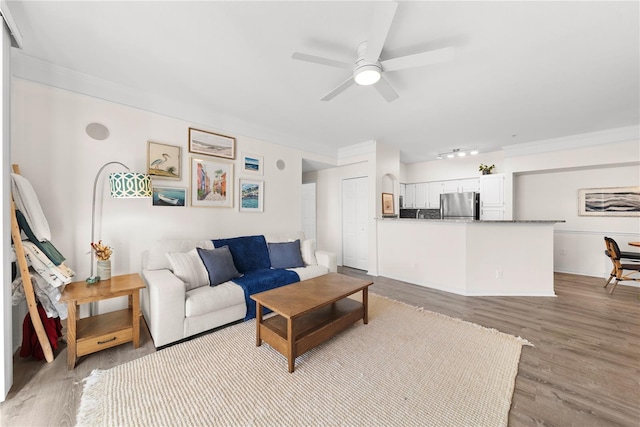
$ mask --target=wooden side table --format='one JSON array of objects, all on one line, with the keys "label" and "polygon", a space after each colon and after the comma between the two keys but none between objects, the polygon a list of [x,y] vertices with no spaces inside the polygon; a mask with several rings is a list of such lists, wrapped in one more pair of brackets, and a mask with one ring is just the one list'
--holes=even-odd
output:
[{"label": "wooden side table", "polygon": [[[146,286],[138,273],[114,276],[110,279],[90,285],[83,281],[70,283],[65,288],[59,301],[67,303],[68,309],[67,329],[68,361],[68,369],[74,369],[78,357],[82,356],[132,341],[134,348],[139,348],[140,330],[140,319],[139,290]],[[99,315],[78,319],[78,305],[113,298],[127,295],[129,299],[128,308]]]}]

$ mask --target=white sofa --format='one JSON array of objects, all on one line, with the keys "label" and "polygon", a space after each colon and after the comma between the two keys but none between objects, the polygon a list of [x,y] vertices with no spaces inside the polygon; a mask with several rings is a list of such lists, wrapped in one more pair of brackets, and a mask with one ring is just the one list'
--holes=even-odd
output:
[{"label": "white sofa", "polygon": [[[184,281],[174,274],[167,253],[187,253],[195,248],[214,249],[212,240],[166,240],[158,242],[143,254],[142,276],[146,284],[141,293],[141,308],[156,347],[165,346],[206,331],[245,319],[247,309],[243,288],[229,280],[216,286],[203,286],[189,290]],[[268,243],[293,241],[299,239],[301,243],[303,259],[306,266],[288,269],[297,273],[301,281],[337,271],[335,254],[323,251],[315,251],[315,242],[304,239],[304,233],[295,233],[263,236]]]}]

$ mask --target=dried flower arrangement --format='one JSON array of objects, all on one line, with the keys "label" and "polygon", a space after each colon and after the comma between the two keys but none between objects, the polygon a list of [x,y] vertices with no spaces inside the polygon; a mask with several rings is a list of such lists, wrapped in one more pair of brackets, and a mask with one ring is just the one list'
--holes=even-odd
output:
[{"label": "dried flower arrangement", "polygon": [[91,243],[91,246],[95,253],[96,258],[99,260],[104,261],[109,260],[112,254],[112,250],[109,246],[103,245],[101,240],[97,243]]}]

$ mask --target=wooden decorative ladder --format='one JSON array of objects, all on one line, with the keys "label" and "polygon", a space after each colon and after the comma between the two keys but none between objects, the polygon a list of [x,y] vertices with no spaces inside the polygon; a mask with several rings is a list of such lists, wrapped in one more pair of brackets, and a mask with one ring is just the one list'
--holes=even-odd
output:
[{"label": "wooden decorative ladder", "polygon": [[[45,358],[47,362],[52,362],[54,357],[52,349],[37,308],[37,303],[22,242],[21,237],[21,233],[17,221],[15,203],[11,194],[11,234],[24,289],[30,315],[32,322]],[[12,164],[13,173],[20,174],[20,170],[18,164]]]}]

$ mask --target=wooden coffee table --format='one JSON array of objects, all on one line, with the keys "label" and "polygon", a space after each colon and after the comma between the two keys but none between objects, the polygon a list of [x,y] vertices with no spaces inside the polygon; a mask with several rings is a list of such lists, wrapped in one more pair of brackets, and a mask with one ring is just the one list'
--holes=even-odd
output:
[{"label": "wooden coffee table", "polygon": [[[260,346],[263,340],[288,358],[288,372],[294,372],[295,358],[300,355],[326,341],[353,324],[362,319],[364,324],[368,324],[368,287],[374,282],[367,280],[358,279],[336,273],[324,275],[250,296],[256,303],[256,346]],[[362,303],[346,297],[362,290]],[[268,318],[263,318],[263,307],[267,307],[277,314]]]}]

